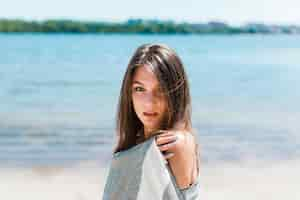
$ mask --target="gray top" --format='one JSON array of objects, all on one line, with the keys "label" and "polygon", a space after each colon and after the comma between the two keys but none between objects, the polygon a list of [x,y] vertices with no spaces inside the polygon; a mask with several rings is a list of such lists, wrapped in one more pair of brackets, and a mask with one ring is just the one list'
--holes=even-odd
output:
[{"label": "gray top", "polygon": [[156,144],[154,136],[145,141],[132,147],[129,149],[113,154],[113,156],[108,175],[103,194],[103,200],[182,200],[199,200],[200,198],[199,182],[200,176],[198,175],[196,182],[187,188],[181,189],[177,186],[175,177],[173,175],[163,155]]}]

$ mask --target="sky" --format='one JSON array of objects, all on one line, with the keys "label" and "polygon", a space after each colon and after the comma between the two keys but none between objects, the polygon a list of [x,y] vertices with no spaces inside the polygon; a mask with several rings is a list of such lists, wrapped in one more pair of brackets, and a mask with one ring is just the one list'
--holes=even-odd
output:
[{"label": "sky", "polygon": [[176,22],[195,22],[204,23],[210,21],[221,21],[233,25],[241,25],[246,23],[250,23],[285,24],[293,24],[300,25],[300,0],[222,0],[210,0],[206,1],[196,0],[150,0],[146,1],[138,0],[84,0],[80,1],[72,0],[28,0],[24,1],[16,0],[0,0],[0,18],[15,18],[29,20],[60,19],[71,19],[87,21],[124,21],[130,18],[158,19],[167,20],[172,20]]}]

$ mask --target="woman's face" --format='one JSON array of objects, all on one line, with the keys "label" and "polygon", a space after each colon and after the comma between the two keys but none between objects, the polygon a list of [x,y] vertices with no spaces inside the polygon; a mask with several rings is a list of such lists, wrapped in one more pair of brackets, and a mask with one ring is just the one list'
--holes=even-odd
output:
[{"label": "woman's face", "polygon": [[138,117],[143,124],[145,130],[149,131],[153,131],[159,128],[161,122],[163,118],[166,113],[166,98],[162,91],[162,90],[156,77],[149,67],[145,66],[141,66],[136,69],[133,77],[132,86],[132,96],[133,106],[136,113]]}]

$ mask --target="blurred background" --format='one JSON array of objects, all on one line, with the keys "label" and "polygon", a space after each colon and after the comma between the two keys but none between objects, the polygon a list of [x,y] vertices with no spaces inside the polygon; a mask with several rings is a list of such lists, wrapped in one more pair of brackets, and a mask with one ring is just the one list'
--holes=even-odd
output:
[{"label": "blurred background", "polygon": [[20,2],[13,0],[2,3],[0,10],[0,199],[101,199],[112,154],[112,149],[116,144],[115,121],[116,108],[122,79],[129,60],[136,48],[144,43],[164,43],[174,49],[183,61],[191,85],[193,126],[197,131],[201,152],[201,183],[203,199],[299,199],[300,161],[300,89],[300,15],[298,11],[300,3],[295,0],[275,1],[270,0],[241,2],[234,0],[223,2],[216,1],[202,2],[190,0],[184,1],[161,1],[156,0],[145,2],[135,1],[119,2],[114,0],[107,2],[88,0],[84,2],[62,1],[57,0],[42,2],[31,0]]}]

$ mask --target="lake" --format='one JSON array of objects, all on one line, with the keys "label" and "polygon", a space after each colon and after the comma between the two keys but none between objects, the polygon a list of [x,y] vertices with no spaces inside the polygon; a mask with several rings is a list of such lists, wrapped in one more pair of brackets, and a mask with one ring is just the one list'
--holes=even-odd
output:
[{"label": "lake", "polygon": [[192,100],[192,114],[193,126],[198,132],[198,136],[201,147],[201,159],[203,163],[211,163],[223,161],[234,162],[250,160],[273,160],[298,159],[300,155],[300,89],[300,36],[278,35],[236,35],[232,36],[218,35],[126,35],[114,34],[110,35],[43,34],[0,34],[0,166],[70,165],[83,160],[93,160],[103,164],[110,159],[112,149],[116,142],[115,131],[115,121],[116,107],[122,79],[127,65],[136,47],[144,43],[165,43],[176,51],[184,63],[190,81]]}]

